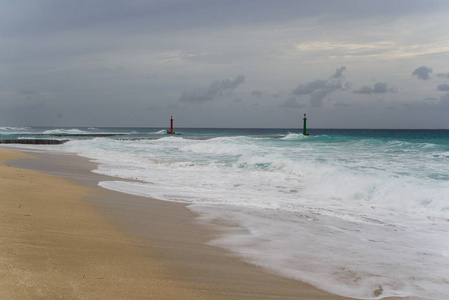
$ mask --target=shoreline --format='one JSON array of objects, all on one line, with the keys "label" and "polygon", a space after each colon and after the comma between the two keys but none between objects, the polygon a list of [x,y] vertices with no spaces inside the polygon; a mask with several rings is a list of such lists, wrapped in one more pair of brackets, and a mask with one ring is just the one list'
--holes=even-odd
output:
[{"label": "shoreline", "polygon": [[1,178],[0,185],[2,193],[1,201],[2,209],[0,221],[0,248],[0,299],[139,299],[147,298],[160,299],[174,299],[180,294],[189,299],[208,299],[204,292],[193,288],[169,275],[171,271],[152,257],[145,255],[143,249],[134,246],[138,240],[134,237],[124,235],[106,218],[97,212],[93,205],[81,200],[87,197],[98,197],[101,190],[74,184],[66,179],[31,170],[12,167],[11,160],[22,159],[30,159],[30,155],[0,148],[0,157],[2,162],[0,166]]},{"label": "shoreline", "polygon": [[[278,276],[233,256],[225,249],[207,245],[211,238],[218,233],[195,222],[196,215],[183,204],[130,195],[112,191],[97,187],[98,180],[111,180],[111,177],[92,173],[95,164],[72,154],[56,154],[43,151],[37,152],[24,149],[13,149],[22,159],[7,163],[15,167],[19,167],[20,173],[32,173],[41,177],[44,183],[51,179],[63,180],[81,190],[90,190],[85,194],[76,196],[74,202],[89,207],[110,230],[119,236],[123,247],[129,247],[143,263],[134,267],[144,272],[139,275],[133,274],[133,267],[127,267],[130,276],[142,283],[149,275],[144,271],[153,269],[148,262],[155,264],[162,269],[169,284],[161,289],[158,299],[175,299],[181,297],[188,300],[189,294],[198,299],[349,299],[324,292],[302,282]],[[139,286],[143,290],[138,298],[152,298],[149,290]],[[37,159],[24,159],[23,152],[33,154]],[[178,283],[178,296],[173,293],[173,282]],[[129,253],[122,253],[119,257],[123,260],[129,260]],[[4,157],[5,148],[0,148],[0,156]],[[73,206],[67,207],[70,211],[74,210]],[[119,287],[111,286],[111,290],[115,290]],[[130,279],[126,276],[120,280]],[[40,175],[44,173],[54,175]],[[113,296],[118,297],[112,292]]]}]

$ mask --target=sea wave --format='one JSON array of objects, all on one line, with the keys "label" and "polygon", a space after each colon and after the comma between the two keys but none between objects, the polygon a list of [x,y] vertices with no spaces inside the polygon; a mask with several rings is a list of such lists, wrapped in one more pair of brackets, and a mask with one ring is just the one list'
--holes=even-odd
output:
[{"label": "sea wave", "polygon": [[46,130],[41,133],[45,134],[87,134],[92,133],[87,131],[86,131],[74,128],[75,129],[56,129]]},{"label": "sea wave", "polygon": [[147,134],[159,134],[157,135],[167,134],[167,130],[163,129],[165,130],[161,130],[154,132],[150,132]]},{"label": "sea wave", "polygon": [[307,136],[302,135],[304,134],[288,133],[288,134],[280,139],[285,140],[301,140],[309,137]]},{"label": "sea wave", "polygon": [[0,134],[10,134],[25,133],[30,131],[32,129],[29,127],[23,127],[7,126],[3,126],[5,127],[0,127]]},{"label": "sea wave", "polygon": [[[102,187],[164,200],[187,202],[190,208],[200,214],[201,220],[224,224],[224,220],[240,226],[243,230],[228,230],[211,242],[229,249],[248,261],[287,276],[305,281],[337,294],[366,299],[412,295],[421,299],[439,299],[448,294],[449,262],[447,258],[449,223],[448,166],[445,162],[448,151],[407,140],[390,141],[383,134],[380,138],[327,135],[307,138],[298,134],[288,134],[288,139],[268,138],[253,138],[249,136],[222,137],[204,140],[185,139],[180,136],[166,136],[156,140],[120,141],[106,138],[68,142],[59,148],[91,158],[100,163],[96,172],[121,178],[140,179],[138,184],[121,181],[101,182]],[[381,291],[382,295],[374,297],[374,291]]]}]

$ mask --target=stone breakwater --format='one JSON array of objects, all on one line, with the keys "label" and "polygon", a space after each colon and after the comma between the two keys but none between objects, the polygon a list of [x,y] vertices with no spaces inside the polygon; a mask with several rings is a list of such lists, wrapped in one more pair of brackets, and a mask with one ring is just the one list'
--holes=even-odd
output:
[{"label": "stone breakwater", "polygon": [[[71,139],[57,139],[35,138],[20,138],[18,139],[0,139],[0,144],[19,144],[42,145],[53,145],[62,144],[69,141]],[[138,137],[134,138],[114,137],[115,136],[122,136],[119,134],[83,134],[79,134],[75,135],[67,134],[64,135],[60,134],[46,134],[46,136],[65,137],[82,137],[76,140],[85,139],[97,137],[110,137],[111,139],[125,141],[150,140],[157,140],[163,137]],[[196,140],[207,140],[211,139],[218,138],[213,136],[205,137],[182,137],[183,139]],[[255,138],[282,138],[286,136],[249,136]],[[41,136],[38,133],[37,136]]]},{"label": "stone breakwater", "polygon": [[0,144],[22,144],[41,145],[53,145],[62,144],[68,141],[68,140],[45,139],[44,139],[0,139]]}]

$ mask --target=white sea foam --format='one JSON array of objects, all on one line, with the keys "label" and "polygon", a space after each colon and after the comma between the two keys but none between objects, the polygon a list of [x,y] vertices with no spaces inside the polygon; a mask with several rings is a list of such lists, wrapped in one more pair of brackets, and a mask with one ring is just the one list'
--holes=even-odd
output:
[{"label": "white sea foam", "polygon": [[[370,299],[392,296],[413,296],[422,299],[441,299],[449,294],[449,238],[449,182],[446,178],[449,168],[443,157],[448,150],[435,145],[404,142],[384,142],[374,139],[343,142],[335,142],[329,137],[304,138],[292,136],[288,139],[255,139],[247,137],[228,137],[197,141],[172,136],[150,141],[118,141],[100,138],[88,141],[71,141],[59,148],[95,159],[100,164],[96,172],[118,177],[138,179],[145,183],[132,183],[121,180],[99,183],[103,187],[128,193],[187,203],[199,214],[203,222],[239,224],[241,230],[223,227],[223,236],[211,242],[216,245],[228,248],[253,263],[290,277],[306,281],[328,291],[347,296]],[[381,289],[383,293],[376,297],[373,292]]]},{"label": "white sea foam", "polygon": [[90,132],[74,128],[75,129],[56,129],[46,130],[41,133],[45,134],[86,134],[90,133]]},{"label": "white sea foam", "polygon": [[165,130],[161,130],[154,132],[149,132],[149,134],[167,134],[167,130],[163,129]]},{"label": "white sea foam", "polygon": [[6,131],[11,134],[12,133],[19,131],[22,131],[29,130],[29,127],[21,127],[7,126],[3,126],[5,127],[0,127],[0,131]]},{"label": "white sea foam", "polygon": [[3,126],[5,127],[0,127],[0,135],[7,135],[22,134],[30,132],[31,129],[28,127],[21,127],[7,126]]},{"label": "white sea foam", "polygon": [[303,135],[303,134],[290,133],[288,134],[284,137],[281,138],[283,139],[288,140],[303,139],[308,137]]}]

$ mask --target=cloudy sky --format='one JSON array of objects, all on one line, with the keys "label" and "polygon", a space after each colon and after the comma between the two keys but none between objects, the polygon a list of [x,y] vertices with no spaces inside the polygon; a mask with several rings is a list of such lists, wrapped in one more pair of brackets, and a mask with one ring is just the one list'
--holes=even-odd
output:
[{"label": "cloudy sky", "polygon": [[178,127],[235,127],[290,128],[301,127],[302,114],[307,113],[309,128],[449,128],[449,1],[413,0],[310,0],[229,0],[225,1],[201,0],[66,0],[0,0],[0,126],[129,126],[166,127],[172,114]]}]

